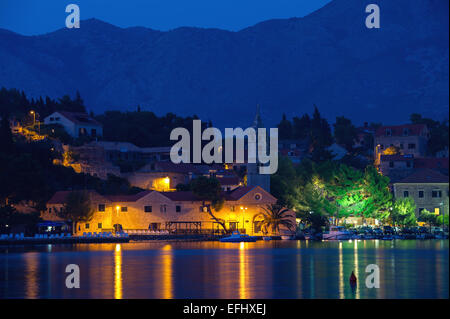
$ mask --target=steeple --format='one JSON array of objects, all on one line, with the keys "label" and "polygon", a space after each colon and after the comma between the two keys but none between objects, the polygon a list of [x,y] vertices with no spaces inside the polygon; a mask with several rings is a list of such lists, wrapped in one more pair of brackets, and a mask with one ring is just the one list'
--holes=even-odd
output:
[{"label": "steeple", "polygon": [[[258,141],[258,137],[256,137],[255,145],[256,153],[256,163],[247,163],[247,186],[259,186],[266,190],[266,191],[270,192],[270,175],[263,175],[259,174],[259,169],[260,165],[258,157],[258,151],[260,147],[262,147],[261,143]],[[254,121],[252,127],[258,135],[258,128],[264,128],[260,112],[260,105],[258,104],[256,109],[256,113]],[[266,148],[269,144],[266,141]]]},{"label": "steeple", "polygon": [[263,128],[263,125],[260,113],[260,106],[258,103],[257,105],[255,118],[253,124],[252,128],[253,127],[255,129],[259,128]]}]

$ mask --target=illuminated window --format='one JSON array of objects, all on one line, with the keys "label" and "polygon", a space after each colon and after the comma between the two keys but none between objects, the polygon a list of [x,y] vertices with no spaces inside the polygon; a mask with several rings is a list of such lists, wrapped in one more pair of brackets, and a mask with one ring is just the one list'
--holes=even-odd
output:
[{"label": "illuminated window", "polygon": [[434,213],[435,215],[439,215],[440,213],[440,209],[441,208],[437,207],[434,209]]}]

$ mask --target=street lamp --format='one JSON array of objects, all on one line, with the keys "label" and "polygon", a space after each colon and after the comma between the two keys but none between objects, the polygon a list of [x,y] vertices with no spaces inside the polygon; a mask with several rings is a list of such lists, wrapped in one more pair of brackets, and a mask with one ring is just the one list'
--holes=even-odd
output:
[{"label": "street lamp", "polygon": [[33,128],[35,125],[36,115],[35,111],[31,110],[30,113],[31,114],[33,115]]}]

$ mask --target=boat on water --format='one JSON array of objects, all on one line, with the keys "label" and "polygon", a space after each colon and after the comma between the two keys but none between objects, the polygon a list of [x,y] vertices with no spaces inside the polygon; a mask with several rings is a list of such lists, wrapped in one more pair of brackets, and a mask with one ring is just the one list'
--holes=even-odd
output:
[{"label": "boat on water", "polygon": [[295,239],[295,235],[281,235],[281,239],[284,240],[293,240]]},{"label": "boat on water", "polygon": [[263,239],[264,241],[268,241],[272,240],[272,237],[270,236],[264,236]]},{"label": "boat on water", "polygon": [[238,231],[233,231],[231,235],[227,237],[222,238],[218,241],[223,242],[254,242],[258,239],[256,237],[247,235],[248,234],[240,234],[240,232]]},{"label": "boat on water", "polygon": [[348,231],[342,226],[331,226],[329,231],[323,233],[323,240],[346,240],[351,239],[352,234]]}]

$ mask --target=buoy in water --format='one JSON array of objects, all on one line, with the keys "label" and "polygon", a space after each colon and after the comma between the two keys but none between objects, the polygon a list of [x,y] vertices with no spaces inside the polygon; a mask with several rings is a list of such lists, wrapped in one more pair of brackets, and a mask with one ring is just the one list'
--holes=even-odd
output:
[{"label": "buoy in water", "polygon": [[351,285],[356,285],[357,281],[356,275],[355,277],[353,270],[349,279]]}]

